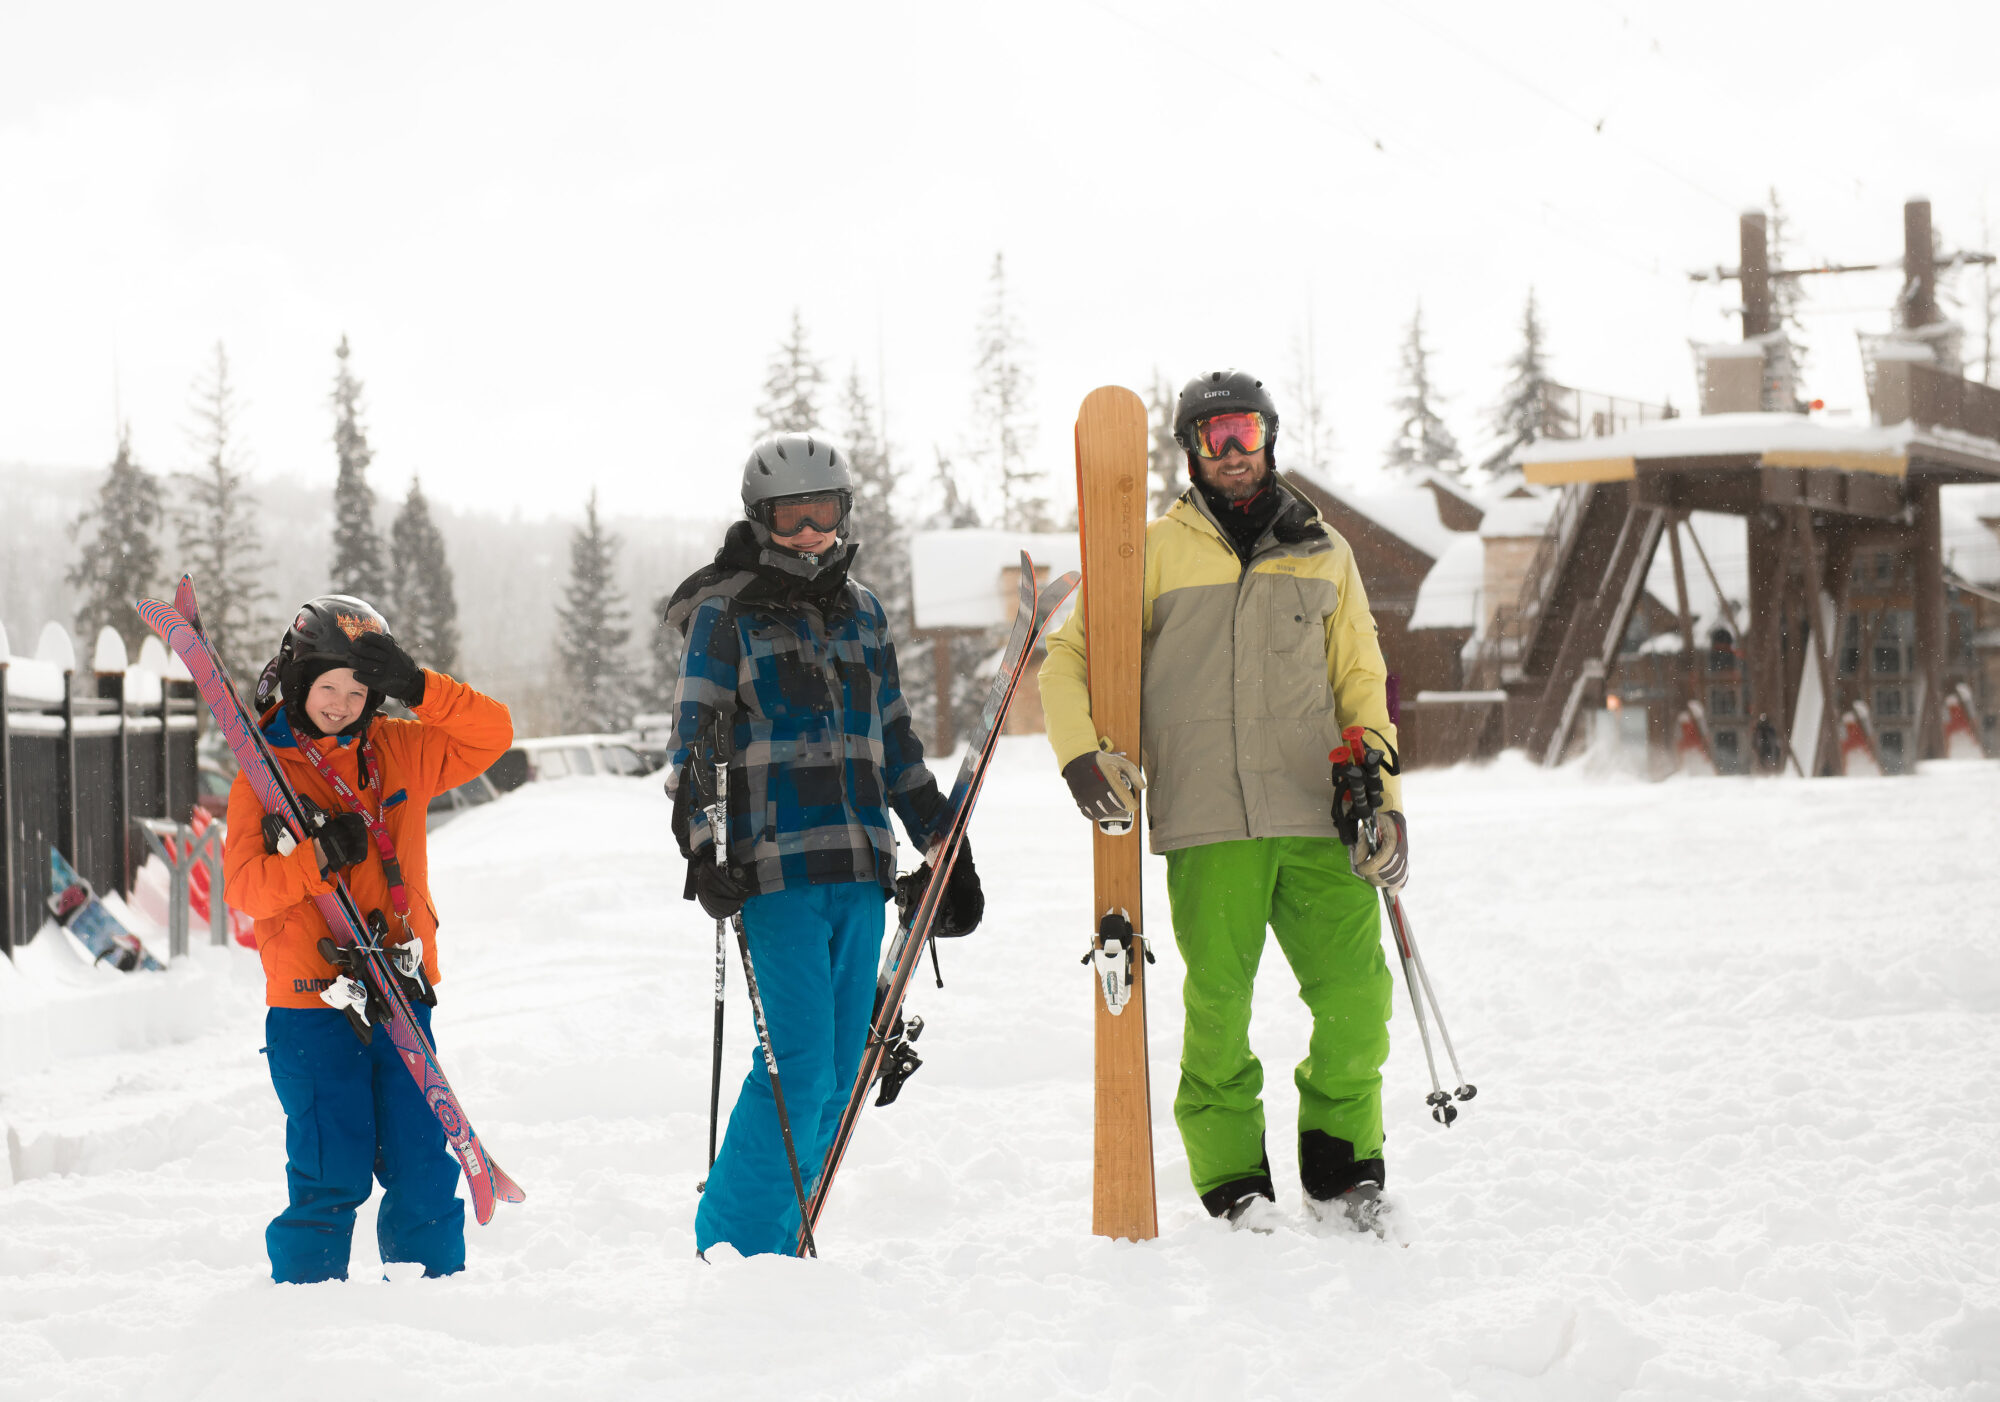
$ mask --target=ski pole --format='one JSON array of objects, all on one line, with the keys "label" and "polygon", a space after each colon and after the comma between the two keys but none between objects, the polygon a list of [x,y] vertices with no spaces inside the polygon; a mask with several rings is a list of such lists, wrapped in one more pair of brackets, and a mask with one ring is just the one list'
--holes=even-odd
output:
[{"label": "ski pole", "polygon": [[[716,947],[714,989],[714,1015],[708,1159],[708,1167],[711,1172],[716,1157],[725,1019],[726,950],[725,921],[719,919],[716,923]],[[701,1186],[705,1188],[705,1178]]]},{"label": "ski pole", "polygon": [[[1464,1076],[1398,892],[1384,887],[1382,895],[1399,954],[1433,1089],[1425,1098],[1435,1121],[1449,1128],[1459,1113],[1452,1100],[1470,1101],[1478,1091]],[[1342,734],[1347,743],[1330,753],[1337,795],[1335,817],[1343,839],[1351,845],[1364,836],[1371,850],[1380,849],[1381,835],[1376,816],[1382,798],[1381,770],[1398,773],[1396,758],[1367,745],[1361,727],[1351,727]],[[1429,1033],[1426,1004],[1435,1018],[1458,1086],[1449,1094],[1441,1086]]]},{"label": "ski pole", "polygon": [[1453,1043],[1446,1026],[1441,1007],[1432,988],[1412,926],[1397,894],[1384,892],[1392,912],[1392,919],[1400,925],[1425,996],[1428,1001],[1453,1072],[1459,1083],[1454,1090],[1454,1097],[1461,1102],[1476,1097],[1477,1087],[1467,1082],[1457,1060]]},{"label": "ski pole", "polygon": [[734,922],[749,997],[762,1054],[771,1084],[776,1113],[800,1212],[800,1232],[807,1254],[816,1257],[816,1246],[806,1212],[805,1192],[781,1083],[780,1074],[759,991],[744,925],[739,913]]},{"label": "ski pole", "polygon": [[[718,867],[726,864],[727,826],[727,744],[722,738],[723,719],[718,716],[689,759],[690,778],[699,775],[703,749],[711,759],[712,801],[705,806]],[[714,987],[714,1009],[708,1161],[710,1174],[716,1160],[725,1018],[725,993],[727,960],[726,921],[717,918]],[[697,1192],[705,1191],[706,1177],[697,1186]]]}]

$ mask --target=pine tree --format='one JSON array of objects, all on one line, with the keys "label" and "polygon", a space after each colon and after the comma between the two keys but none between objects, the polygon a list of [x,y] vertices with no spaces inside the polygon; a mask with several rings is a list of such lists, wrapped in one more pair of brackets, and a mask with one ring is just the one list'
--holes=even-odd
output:
[{"label": "pine tree", "polygon": [[921,733],[930,733],[935,693],[935,669],[931,649],[915,640],[909,530],[898,505],[903,474],[881,432],[876,411],[856,368],[851,367],[843,392],[844,433],[854,487],[852,534],[862,547],[855,566],[858,575],[882,602],[897,648],[902,691]]},{"label": "pine tree", "polygon": [[896,508],[896,495],[902,476],[877,428],[875,412],[857,369],[851,368],[842,393],[845,442],[853,485],[851,534],[863,547],[857,566],[899,627],[907,625],[909,570],[907,533]]},{"label": "pine tree", "polygon": [[375,495],[365,476],[373,455],[360,419],[362,384],[352,373],[348,340],[343,334],[336,349],[337,371],[331,399],[335,415],[333,438],[339,470],[334,491],[335,518],[329,592],[352,595],[373,603],[383,599],[387,577],[383,560],[382,541],[374,525]]},{"label": "pine tree", "polygon": [[1295,333],[1293,343],[1293,377],[1287,395],[1289,402],[1281,416],[1287,445],[1284,466],[1299,466],[1320,475],[1332,468],[1334,449],[1333,436],[1317,374],[1316,339],[1314,322],[1309,312],[1302,332]]},{"label": "pine tree", "polygon": [[826,372],[822,363],[811,354],[800,311],[794,307],[789,334],[768,364],[763,400],[756,409],[759,436],[795,432],[809,432],[822,427],[820,398],[826,386]]},{"label": "pine tree", "polygon": [[587,501],[584,524],[571,534],[571,575],[565,590],[565,605],[558,608],[559,704],[564,729],[571,733],[620,731],[627,727],[633,714],[635,688],[626,651],[631,637],[623,599],[616,586],[616,558],[622,542],[604,527],[599,517],[594,487]]},{"label": "pine tree", "polygon": [[65,574],[66,583],[80,592],[75,619],[79,638],[88,641],[108,624],[124,639],[129,654],[135,656],[148,630],[134,608],[136,601],[153,593],[160,578],[159,544],[155,536],[164,516],[158,479],[132,459],[129,425],[121,429],[117,453],[99,490],[95,505],[83,512],[69,530],[73,541],[79,541],[85,529],[95,522],[95,536],[84,544],[74,567]]},{"label": "pine tree", "polygon": [[1188,485],[1186,454],[1174,436],[1173,427],[1177,404],[1176,392],[1157,367],[1153,369],[1150,389],[1146,398],[1150,431],[1148,456],[1150,512],[1153,517],[1165,516]]},{"label": "pine tree", "polygon": [[[2000,325],[2000,280],[1995,279],[1993,262],[1979,264],[1979,287],[1973,307],[1980,330],[1981,343],[1980,374],[1981,383],[1995,385],[1996,358],[1995,335],[1996,325]],[[1992,229],[1986,213],[1982,208],[1980,234],[1980,248],[1990,252],[1993,245]]]},{"label": "pine tree", "polygon": [[[950,638],[950,696],[955,735],[963,738],[976,721],[986,687],[977,676],[980,663],[993,652],[995,643],[979,632],[959,632]],[[933,444],[935,464],[930,494],[937,505],[925,524],[932,530],[977,530],[984,524],[976,501],[962,486],[955,461],[940,448]],[[914,682],[906,679],[904,691],[919,725],[927,727],[935,720],[936,665],[934,660],[921,667],[925,684],[920,692]],[[935,658],[934,647],[923,649]]]},{"label": "pine tree", "polygon": [[416,661],[434,670],[455,675],[458,668],[459,632],[453,573],[447,557],[443,537],[433,519],[418,478],[413,478],[405,501],[392,525],[387,596],[390,622],[398,639]]},{"label": "pine tree", "polygon": [[983,524],[976,500],[962,487],[954,461],[940,448],[933,444],[935,463],[933,478],[933,492],[938,504],[929,521],[932,529],[979,529]]},{"label": "pine tree", "polygon": [[656,598],[650,614],[649,652],[649,674],[641,688],[640,698],[646,712],[658,715],[672,715],[680,676],[685,641],[677,630],[668,625],[665,616],[673,595],[669,592]]},{"label": "pine tree", "polygon": [[1028,464],[1035,436],[1031,414],[1032,378],[1024,358],[1026,349],[1007,294],[1003,254],[996,253],[989,281],[989,299],[978,327],[971,432],[966,452],[980,480],[998,495],[1000,527],[1013,530],[1042,531],[1051,528],[1045,477]]},{"label": "pine tree", "polygon": [[[1773,276],[1770,291],[1775,329],[1782,333],[1782,364],[1777,368],[1795,382],[1808,359],[1802,310],[1807,295],[1803,278]],[[1784,269],[1789,263],[1793,247],[1789,217],[1774,186],[1769,191],[1767,265],[1773,272]]]},{"label": "pine tree", "polygon": [[1420,303],[1415,308],[1401,352],[1401,395],[1391,403],[1398,415],[1398,432],[1388,448],[1387,467],[1410,475],[1432,469],[1461,479],[1466,471],[1457,442],[1438,413],[1440,398],[1432,381],[1429,365],[1431,351],[1424,343]]},{"label": "pine tree", "polygon": [[1493,474],[1503,469],[1515,451],[1545,437],[1568,437],[1571,429],[1553,391],[1557,387],[1547,368],[1546,335],[1530,288],[1523,315],[1521,348],[1507,366],[1511,374],[1495,416],[1494,431],[1500,444],[1481,464],[1482,471]]},{"label": "pine tree", "polygon": [[230,378],[226,348],[218,341],[213,363],[193,385],[196,426],[188,438],[202,460],[195,472],[175,474],[183,489],[170,510],[185,568],[197,581],[204,631],[231,674],[249,686],[264,662],[262,634],[271,631],[262,606],[272,597],[263,582],[257,504],[246,483],[235,438],[237,418],[241,411]]}]

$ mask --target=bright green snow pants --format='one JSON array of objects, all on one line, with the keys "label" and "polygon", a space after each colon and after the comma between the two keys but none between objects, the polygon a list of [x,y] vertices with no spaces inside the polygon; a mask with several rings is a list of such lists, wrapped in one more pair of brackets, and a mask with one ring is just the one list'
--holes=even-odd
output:
[{"label": "bright green snow pants", "polygon": [[1331,1137],[1342,1160],[1380,1162],[1382,1151],[1381,1067],[1386,1059],[1393,987],[1383,951],[1376,890],[1351,873],[1346,847],[1329,838],[1280,837],[1209,844],[1168,852],[1168,889],[1177,944],[1185,962],[1185,1032],[1175,1116],[1187,1152],[1193,1185],[1213,1212],[1248,1190],[1271,1191],[1264,1145],[1263,1070],[1248,1041],[1253,985],[1270,927],[1296,978],[1313,1020],[1308,1055],[1296,1068],[1302,1165],[1309,1192]]}]

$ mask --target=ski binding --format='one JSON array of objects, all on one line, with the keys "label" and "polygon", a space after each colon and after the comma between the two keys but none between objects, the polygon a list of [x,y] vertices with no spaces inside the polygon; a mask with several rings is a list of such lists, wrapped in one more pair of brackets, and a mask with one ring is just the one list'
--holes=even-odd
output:
[{"label": "ski binding", "polygon": [[[1131,998],[1133,984],[1132,969],[1132,949],[1136,936],[1126,910],[1108,911],[1101,921],[1095,943],[1081,962],[1092,965],[1109,1014],[1120,1015]],[[1147,962],[1154,962],[1154,957],[1149,949],[1144,954]]]}]

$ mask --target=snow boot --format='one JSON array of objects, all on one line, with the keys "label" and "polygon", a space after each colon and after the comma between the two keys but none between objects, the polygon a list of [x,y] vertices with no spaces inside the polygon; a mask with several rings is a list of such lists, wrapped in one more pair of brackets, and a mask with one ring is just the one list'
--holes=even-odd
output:
[{"label": "snow boot", "polygon": [[1332,1198],[1317,1198],[1308,1192],[1303,1194],[1305,1209],[1310,1220],[1322,1226],[1362,1234],[1372,1234],[1387,1241],[1397,1231],[1395,1204],[1383,1196],[1380,1186],[1371,1181],[1364,1180]]},{"label": "snow boot", "polygon": [[1283,1220],[1272,1198],[1260,1192],[1251,1192],[1244,1195],[1229,1207],[1223,1215],[1233,1230],[1246,1230],[1262,1234],[1272,1234]]}]

